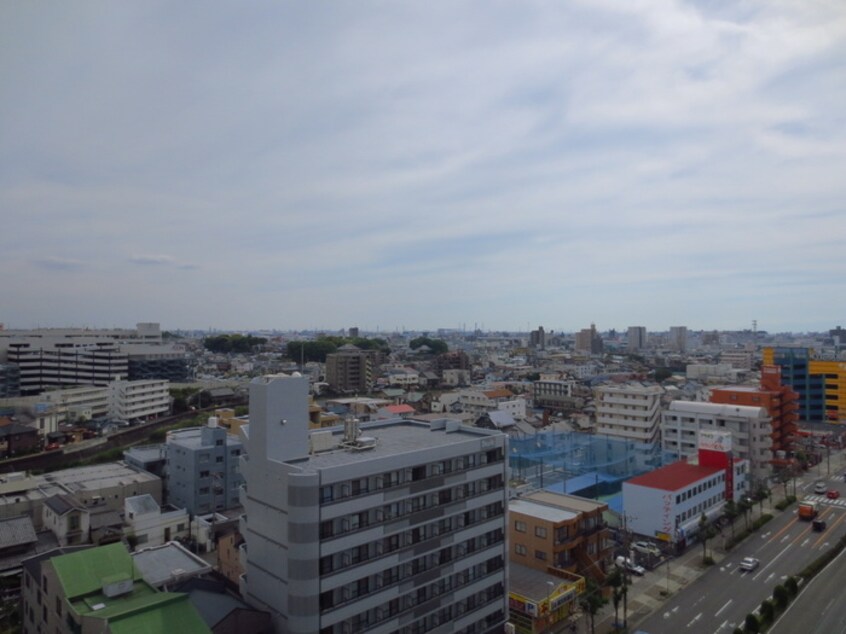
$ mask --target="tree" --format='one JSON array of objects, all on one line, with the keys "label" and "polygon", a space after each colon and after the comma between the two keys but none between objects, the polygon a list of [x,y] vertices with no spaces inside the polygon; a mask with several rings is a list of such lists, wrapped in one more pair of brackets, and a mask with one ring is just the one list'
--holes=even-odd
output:
[{"label": "tree", "polygon": [[744,623],[744,628],[746,632],[756,633],[760,631],[760,624],[758,619],[755,615],[750,613],[746,617]]},{"label": "tree", "polygon": [[715,536],[716,532],[709,522],[704,512],[700,515],[699,525],[698,523],[699,530],[697,536],[703,546],[703,563],[708,563],[707,554],[707,544],[708,540]]},{"label": "tree", "polygon": [[744,524],[747,531],[749,529],[748,516],[750,511],[753,507],[753,503],[748,497],[744,496],[737,505],[738,509],[743,515],[744,519]]},{"label": "tree", "polygon": [[448,346],[445,341],[438,339],[432,339],[426,336],[422,336],[411,340],[408,345],[413,351],[425,345],[431,350],[433,354],[442,354],[448,352]]},{"label": "tree", "polygon": [[614,567],[614,569],[607,577],[606,582],[612,589],[612,597],[615,613],[615,623],[619,623],[619,605],[626,591],[625,577],[622,570],[618,567]]},{"label": "tree", "polygon": [[723,511],[724,516],[729,520],[731,528],[732,534],[732,540],[735,536],[735,521],[739,513],[737,507],[736,503],[730,499],[725,504]]},{"label": "tree", "polygon": [[589,615],[590,623],[591,633],[595,634],[595,616],[603,605],[607,603],[606,599],[602,596],[600,587],[591,577],[587,577],[585,589],[579,600],[580,606],[585,613]]}]

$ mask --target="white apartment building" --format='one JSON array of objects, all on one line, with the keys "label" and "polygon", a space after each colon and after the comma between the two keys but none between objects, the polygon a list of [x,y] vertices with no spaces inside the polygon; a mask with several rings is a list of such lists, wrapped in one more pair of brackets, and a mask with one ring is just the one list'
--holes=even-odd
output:
[{"label": "white apartment building", "polygon": [[169,413],[170,407],[169,381],[159,380],[154,379],[146,380],[128,381],[119,379],[110,383],[108,391],[109,399],[109,415],[113,418],[129,421],[136,420],[144,420]]},{"label": "white apartment building", "polygon": [[425,423],[397,420],[358,424],[351,419],[341,429],[308,431],[308,382],[304,377],[279,375],[252,380],[250,387],[250,425],[240,428],[247,452],[241,459],[245,481],[241,527],[246,574],[242,578],[242,596],[255,607],[270,611],[277,631],[287,634],[442,633],[501,633],[507,616],[506,566],[507,436],[499,432],[468,427],[446,420]]},{"label": "white apartment building", "polygon": [[550,380],[541,378],[540,380],[533,382],[533,387],[532,391],[534,407],[540,407],[554,409],[565,408],[571,404],[571,399],[575,382],[574,380]]},{"label": "white apartment building", "polygon": [[526,417],[526,401],[522,398],[517,398],[508,389],[494,389],[492,390],[460,390],[458,401],[462,411],[477,416],[497,410],[505,411],[518,420]]},{"label": "white apartment building", "polygon": [[733,450],[736,456],[749,461],[752,475],[757,478],[766,477],[770,470],[770,460],[772,456],[771,419],[765,408],[746,406],[729,405],[705,402],[673,401],[661,415],[662,449],[678,458],[697,455],[700,431],[709,430],[726,431],[731,433]]},{"label": "white apartment building", "polygon": [[733,350],[731,351],[724,351],[720,353],[720,361],[730,365],[736,369],[750,371],[753,366],[754,356],[752,352],[740,350]]},{"label": "white apartment building", "polygon": [[655,465],[654,461],[660,448],[660,405],[663,388],[658,385],[645,385],[638,383],[600,385],[595,391],[596,422],[595,433],[630,441],[635,443],[632,468],[645,469]]}]

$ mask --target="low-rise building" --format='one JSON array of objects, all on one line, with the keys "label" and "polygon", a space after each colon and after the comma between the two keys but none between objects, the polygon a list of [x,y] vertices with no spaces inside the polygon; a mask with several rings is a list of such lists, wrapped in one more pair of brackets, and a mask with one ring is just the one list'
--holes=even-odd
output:
[{"label": "low-rise building", "polygon": [[170,405],[169,382],[165,380],[149,379],[135,381],[117,380],[109,383],[109,415],[114,418],[128,421],[139,420],[146,420],[166,414],[170,411]]},{"label": "low-rise building", "polygon": [[118,543],[95,548],[60,550],[30,558],[24,562],[21,607],[23,633],[89,634],[139,632],[178,632],[182,634],[207,634],[210,630],[185,594],[159,592],[142,578],[123,544]]},{"label": "low-rise building", "polygon": [[124,512],[125,534],[136,547],[151,547],[160,546],[172,540],[187,538],[189,534],[190,519],[186,510],[169,505],[162,508],[150,494],[126,498],[124,505]]},{"label": "low-rise building", "polygon": [[[748,493],[750,482],[749,465],[748,461],[733,457],[730,450],[731,438],[730,434],[710,432],[705,452],[701,446],[697,463],[682,460],[633,478],[623,483],[623,506],[627,529],[637,534],[684,547],[698,534],[701,517],[705,516],[707,521],[712,521],[720,515],[727,500],[738,500]],[[720,438],[717,442],[712,442],[714,437]]]},{"label": "low-rise building", "polygon": [[95,465],[62,470],[36,476],[21,472],[0,476],[0,519],[28,514],[32,519],[37,531],[43,529],[43,505],[48,498],[58,495],[74,495],[75,502],[85,507],[94,507],[121,513],[126,497],[148,493],[159,503],[162,498],[162,480],[155,475],[134,469],[123,463],[106,463]]},{"label": "low-rise building", "polygon": [[510,560],[540,571],[553,573],[559,571],[603,581],[611,564],[612,546],[609,530],[603,518],[603,513],[608,509],[607,504],[581,497],[547,491],[541,491],[509,501],[509,528]]}]

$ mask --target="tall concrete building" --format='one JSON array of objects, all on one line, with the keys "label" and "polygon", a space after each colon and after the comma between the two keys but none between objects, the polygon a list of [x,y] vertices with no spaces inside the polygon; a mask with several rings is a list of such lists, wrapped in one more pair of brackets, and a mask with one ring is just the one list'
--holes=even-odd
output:
[{"label": "tall concrete building", "polygon": [[604,349],[602,338],[597,332],[595,325],[592,323],[589,329],[583,329],[575,334],[575,350],[581,352],[586,352],[590,354],[601,354]]},{"label": "tall concrete building", "polygon": [[372,371],[372,355],[368,352],[349,344],[340,347],[337,352],[327,355],[326,362],[326,380],[332,390],[338,393],[367,393],[371,390],[373,382]]},{"label": "tall concrete building", "polygon": [[661,425],[663,450],[679,459],[698,455],[700,435],[702,431],[722,431],[731,433],[733,451],[735,456],[749,461],[752,475],[759,479],[765,478],[771,470],[770,463],[773,453],[771,418],[764,407],[759,406],[731,405],[707,402],[673,401],[666,410],[662,412]]},{"label": "tall concrete building", "polygon": [[781,368],[777,366],[764,365],[761,370],[760,387],[742,386],[728,386],[711,389],[710,402],[731,405],[739,405],[765,408],[771,419],[772,435],[773,464],[781,466],[788,464],[788,454],[792,451],[798,428],[798,396],[796,392],[781,382]]},{"label": "tall concrete building", "polygon": [[668,343],[670,348],[678,352],[687,352],[687,344],[688,332],[686,326],[675,326],[670,328],[669,331]]},{"label": "tall concrete building", "polygon": [[342,429],[308,432],[308,384],[304,377],[279,375],[252,380],[250,394],[250,425],[240,428],[248,454],[241,464],[246,480],[241,533],[246,541],[246,573],[242,579],[242,595],[254,606],[271,611],[277,632],[295,634],[458,632],[501,632],[507,615],[506,567],[507,437],[499,432],[461,426],[455,422],[437,421],[430,424],[395,420],[360,425],[349,419]]},{"label": "tall concrete building", "polygon": [[529,343],[529,347],[534,349],[545,350],[546,346],[546,333],[543,326],[539,326],[538,329],[530,332]]},{"label": "tall concrete building", "polygon": [[781,384],[791,388],[798,394],[798,416],[800,420],[816,422],[843,422],[846,418],[846,366],[843,362],[817,359],[813,349],[801,347],[769,347],[763,349],[763,363],[767,366],[775,365],[781,368]]},{"label": "tall concrete building", "polygon": [[166,379],[172,381],[185,381],[189,374],[184,350],[181,346],[164,343],[158,323],[139,323],[135,330],[44,329],[26,330],[0,330],[0,363],[6,361],[20,367],[20,393],[24,395],[37,394],[45,390],[80,385],[104,386],[114,379]]},{"label": "tall concrete building", "polygon": [[627,334],[627,350],[631,353],[635,353],[645,348],[647,343],[647,331],[645,327],[641,326],[629,326]]},{"label": "tall concrete building", "polygon": [[225,428],[218,426],[216,417],[211,417],[207,426],[182,429],[169,432],[166,441],[166,478],[169,504],[186,509],[193,515],[204,514],[237,506],[240,500],[240,490],[243,480],[240,470],[240,456],[242,452],[242,442],[236,437],[227,433]]},{"label": "tall concrete building", "polygon": [[630,441],[633,445],[630,468],[644,470],[660,465],[660,405],[663,388],[658,385],[645,385],[638,383],[619,385],[603,385],[595,389],[596,422],[595,433]]}]

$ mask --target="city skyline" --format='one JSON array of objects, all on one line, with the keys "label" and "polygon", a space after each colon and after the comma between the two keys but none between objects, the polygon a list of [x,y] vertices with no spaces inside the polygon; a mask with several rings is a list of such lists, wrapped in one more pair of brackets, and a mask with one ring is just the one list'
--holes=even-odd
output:
[{"label": "city skyline", "polygon": [[338,4],[176,5],[60,5],[9,2],[0,7],[0,77],[7,88],[0,106],[0,242],[0,320],[7,328],[132,326],[139,321],[158,321],[164,329],[285,330],[358,326],[364,331],[425,330],[442,327],[521,331],[542,326],[574,332],[595,322],[599,331],[639,324],[656,331],[683,324],[691,330],[747,330],[755,318],[766,332],[828,331],[846,315],[844,237],[846,84],[846,7],[840,3],[697,3],[658,0],[635,3],[575,2],[565,6]]}]

